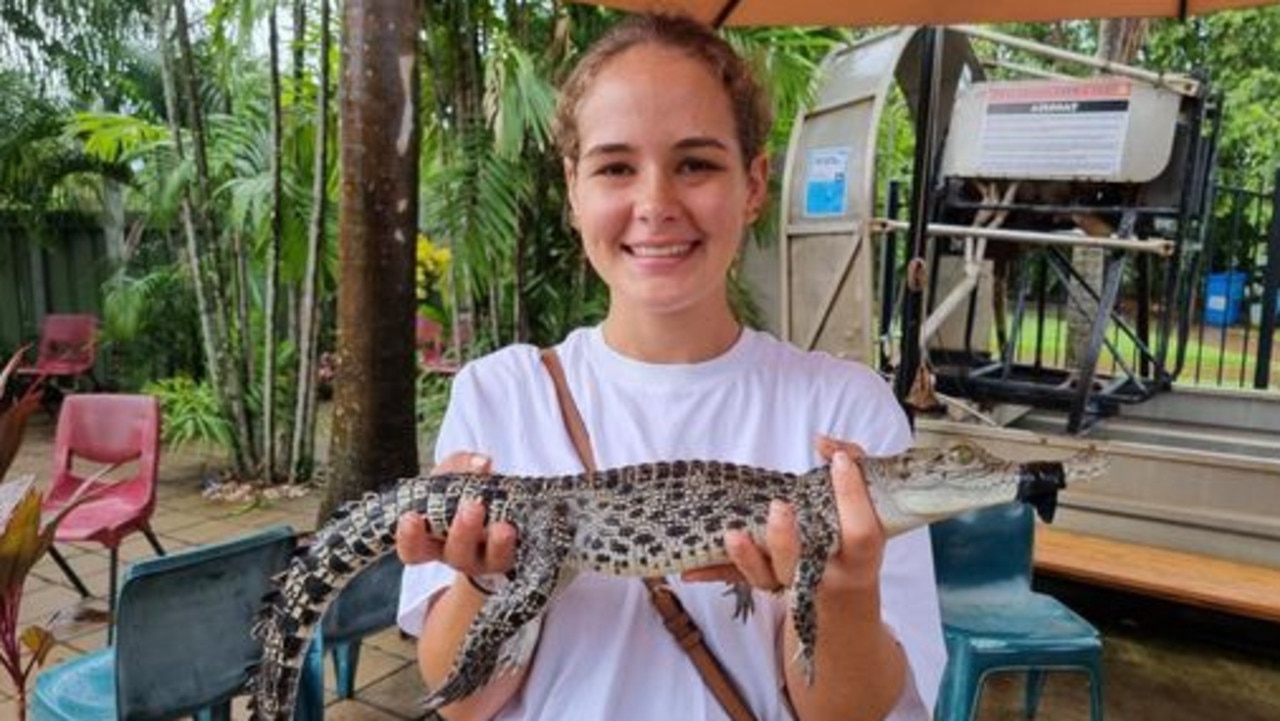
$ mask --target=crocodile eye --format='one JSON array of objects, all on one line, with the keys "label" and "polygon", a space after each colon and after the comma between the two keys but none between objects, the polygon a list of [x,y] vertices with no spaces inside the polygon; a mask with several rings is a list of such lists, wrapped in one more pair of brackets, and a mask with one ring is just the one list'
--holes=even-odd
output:
[{"label": "crocodile eye", "polygon": [[972,462],[974,456],[972,448],[962,445],[952,449],[951,455],[954,462],[962,465],[966,465]]}]

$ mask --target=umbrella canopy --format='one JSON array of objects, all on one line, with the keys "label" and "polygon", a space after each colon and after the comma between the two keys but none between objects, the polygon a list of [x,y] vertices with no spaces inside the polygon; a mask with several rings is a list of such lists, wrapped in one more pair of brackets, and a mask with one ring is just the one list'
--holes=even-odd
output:
[{"label": "umbrella canopy", "polygon": [[712,25],[749,26],[805,25],[844,26],[951,24],[957,23],[1040,22],[1074,18],[1144,17],[1178,17],[1271,4],[1276,0],[1060,0],[1056,2],[1041,0],[982,0],[967,2],[961,0],[576,0],[631,11],[654,10],[682,11]]}]

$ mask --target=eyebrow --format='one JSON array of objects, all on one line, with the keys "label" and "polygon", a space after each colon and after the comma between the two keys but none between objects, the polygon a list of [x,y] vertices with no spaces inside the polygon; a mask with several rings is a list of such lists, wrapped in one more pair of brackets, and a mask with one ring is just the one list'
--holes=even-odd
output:
[{"label": "eyebrow", "polygon": [[[711,148],[728,152],[729,148],[726,144],[717,138],[704,136],[696,136],[682,139],[675,144],[676,148],[682,150]],[[634,151],[634,145],[619,143],[605,143],[591,147],[582,154],[583,158],[612,155]]]}]

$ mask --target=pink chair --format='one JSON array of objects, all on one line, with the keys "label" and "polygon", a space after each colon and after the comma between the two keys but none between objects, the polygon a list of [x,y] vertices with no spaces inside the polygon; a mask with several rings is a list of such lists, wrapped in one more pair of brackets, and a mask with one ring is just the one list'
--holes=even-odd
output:
[{"label": "pink chair", "polygon": [[34,365],[19,368],[17,372],[23,375],[73,379],[82,375],[89,375],[95,362],[98,317],[88,314],[50,314],[45,316],[42,322],[36,361]]},{"label": "pink chair", "polygon": [[[55,531],[55,542],[92,542],[104,544],[110,552],[108,608],[114,609],[117,579],[118,549],[124,538],[135,531],[141,531],[159,556],[165,552],[148,524],[155,507],[160,441],[160,413],[158,401],[153,396],[113,394],[77,394],[65,398],[59,415],[55,443],[53,478],[42,509],[49,515],[76,497],[89,497],[66,515]],[[136,462],[136,471],[126,478],[102,480],[95,474],[76,469],[76,460],[100,465],[106,468]],[[84,598],[92,595],[56,549],[50,548],[51,556]]]}]

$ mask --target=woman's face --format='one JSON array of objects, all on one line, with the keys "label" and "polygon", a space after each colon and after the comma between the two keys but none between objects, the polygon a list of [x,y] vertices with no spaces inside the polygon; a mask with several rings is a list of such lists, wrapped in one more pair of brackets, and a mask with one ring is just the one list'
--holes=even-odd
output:
[{"label": "woman's face", "polygon": [[570,202],[590,262],[610,288],[612,309],[633,314],[677,314],[690,319],[727,309],[726,281],[746,226],[757,217],[766,195],[767,163],[763,154],[744,167],[730,100],[724,88],[705,66],[677,50],[655,45],[639,45],[620,53],[601,69],[578,105],[579,157],[565,163]]}]

